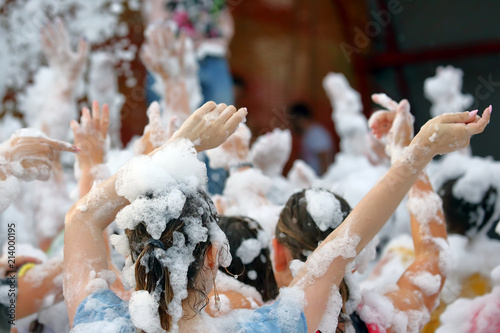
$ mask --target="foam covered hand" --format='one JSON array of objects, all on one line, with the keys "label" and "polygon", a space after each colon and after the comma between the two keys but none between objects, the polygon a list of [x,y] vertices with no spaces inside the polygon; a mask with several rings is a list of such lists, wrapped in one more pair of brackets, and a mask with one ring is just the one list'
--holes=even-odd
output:
[{"label": "foam covered hand", "polygon": [[[148,124],[144,129],[144,133],[142,137],[135,143],[134,148],[134,152],[137,154],[147,154],[156,148],[160,147],[162,145],[166,142],[168,138],[168,134],[163,126],[161,115],[160,107],[159,103],[155,101],[149,107],[147,111],[148,120],[149,120]],[[169,124],[172,126],[174,124]]]},{"label": "foam covered hand", "polygon": [[61,19],[57,18],[54,22],[50,22],[42,28],[41,32],[42,42],[42,47],[50,66],[55,72],[57,78],[65,79],[65,84],[72,86],[75,84],[84,66],[87,54],[87,43],[82,39],[80,39],[76,52],[72,50],[67,31]]},{"label": "foam covered hand", "polygon": [[51,139],[45,136],[41,131],[31,128],[25,128],[15,132],[8,140],[0,145],[0,165],[6,175],[11,175],[23,181],[40,180],[48,180],[53,163],[56,159],[56,151],[80,152],[77,147],[65,142]]},{"label": "foam covered hand", "polygon": [[73,132],[75,145],[81,148],[81,152],[77,157],[81,169],[89,169],[96,165],[104,163],[106,151],[106,140],[109,123],[109,110],[107,105],[103,105],[102,112],[98,104],[95,100],[92,105],[92,115],[88,108],[83,108],[80,123],[74,120],[69,124]]},{"label": "foam covered hand", "polygon": [[171,140],[186,138],[192,142],[198,152],[214,148],[222,144],[236,130],[238,126],[244,119],[247,114],[247,108],[242,108],[238,110],[232,105],[228,106],[223,103],[218,105],[213,102],[207,102],[192,114],[172,136]]},{"label": "foam covered hand", "polygon": [[164,24],[152,24],[146,31],[146,42],[143,46],[141,52],[141,59],[148,68],[151,71],[161,76],[164,81],[172,78],[176,78],[183,74],[184,61],[183,60],[185,44],[185,35],[181,32],[179,37],[177,39],[171,26]]},{"label": "foam covered hand", "polygon": [[451,113],[441,115],[430,120],[421,128],[419,132],[412,141],[411,145],[414,146],[416,145],[424,149],[428,149],[432,156],[443,154],[467,147],[470,141],[471,135],[482,133],[489,122],[492,110],[491,105],[483,111],[481,118],[477,114],[477,110],[469,112]]},{"label": "foam covered hand", "polygon": [[371,129],[374,136],[379,139],[388,133],[391,127],[397,111],[399,104],[386,95],[387,94],[373,94],[372,97],[373,101],[381,106],[385,109],[374,112],[370,117],[368,124]]}]

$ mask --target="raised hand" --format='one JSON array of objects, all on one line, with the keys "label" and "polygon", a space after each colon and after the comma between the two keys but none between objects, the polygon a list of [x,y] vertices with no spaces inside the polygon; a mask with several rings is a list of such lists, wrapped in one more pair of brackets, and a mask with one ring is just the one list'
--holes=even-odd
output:
[{"label": "raised hand", "polygon": [[192,114],[172,136],[171,140],[186,138],[192,141],[198,152],[214,148],[222,144],[235,131],[238,126],[244,119],[247,114],[247,108],[241,108],[238,110],[233,106],[228,106],[223,103],[218,105],[213,102],[207,102]]},{"label": "raised hand", "polygon": [[77,147],[65,142],[51,139],[45,136],[41,131],[31,128],[26,128],[17,131],[5,142],[0,145],[0,156],[3,157],[3,164],[0,158],[0,167],[3,167],[5,173],[24,181],[41,180],[48,180],[54,161],[57,160],[56,155],[56,151],[67,151],[75,153],[81,151]]},{"label": "raised hand", "polygon": [[181,32],[179,37],[177,39],[171,26],[164,24],[154,24],[146,29],[146,42],[143,46],[141,52],[141,59],[148,68],[151,71],[161,76],[164,81],[183,75],[184,64],[183,55],[184,57],[185,39],[185,35]]},{"label": "raised hand", "polygon": [[[148,124],[144,129],[144,133],[142,137],[136,142],[134,146],[134,150],[136,154],[147,154],[162,145],[167,141],[169,137],[166,130],[163,126],[161,115],[160,106],[158,102],[152,102],[147,111],[147,115],[149,120]],[[172,126],[174,124],[169,124]]]},{"label": "raised hand", "polygon": [[94,101],[92,105],[92,115],[88,108],[83,108],[80,123],[74,120],[70,122],[70,126],[73,132],[75,145],[81,148],[81,152],[77,157],[80,168],[88,170],[94,166],[103,163],[105,159],[106,147],[106,140],[109,123],[109,110],[107,105],[103,105],[101,112],[98,102]]},{"label": "raised hand", "polygon": [[370,117],[368,124],[371,129],[374,136],[379,139],[383,136],[387,134],[391,127],[394,119],[396,115],[395,113],[398,109],[399,104],[393,100],[385,94],[372,94],[372,100],[376,103],[385,108],[385,109],[374,112]]},{"label": "raised hand", "polygon": [[419,132],[412,141],[412,145],[415,144],[422,148],[428,150],[430,154],[434,155],[443,154],[467,147],[470,141],[471,135],[482,133],[489,122],[492,110],[492,106],[488,106],[484,111],[481,117],[477,116],[477,110],[469,112],[451,113],[441,115],[430,120],[421,128]]},{"label": "raised hand", "polygon": [[42,47],[50,66],[55,72],[57,78],[61,78],[66,80],[66,84],[73,86],[76,82],[84,66],[87,54],[87,43],[82,39],[80,39],[77,51],[73,51],[71,47],[69,38],[65,27],[61,19],[57,18],[54,22],[50,22],[41,29]]}]

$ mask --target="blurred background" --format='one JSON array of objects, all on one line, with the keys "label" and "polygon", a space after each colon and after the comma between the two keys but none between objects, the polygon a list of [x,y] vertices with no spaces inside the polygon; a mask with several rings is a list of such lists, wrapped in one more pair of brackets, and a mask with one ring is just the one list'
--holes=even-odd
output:
[{"label": "blurred background", "polygon": [[[322,86],[322,80],[330,71],[344,74],[353,88],[361,94],[364,114],[368,117],[376,108],[369,98],[372,93],[384,92],[396,100],[407,98],[411,104],[417,129],[430,118],[430,101],[424,97],[424,79],[435,75],[437,66],[451,65],[463,71],[463,93],[471,95],[474,100],[470,109],[483,109],[492,103],[494,110],[500,108],[500,30],[497,26],[497,17],[500,12],[500,2],[492,0],[310,0],[229,0],[225,2],[233,17],[235,28],[228,55],[230,70],[237,83],[236,105],[249,107],[249,114],[247,122],[255,137],[276,128],[289,128],[287,111],[291,104],[299,101],[309,105],[315,117],[331,134],[338,152],[338,139],[331,119],[332,107]],[[109,32],[101,38],[89,36],[93,50],[114,50],[120,92],[125,99],[121,112],[122,124],[121,135],[124,145],[135,135],[141,135],[147,120],[144,88],[147,71],[137,55],[144,38],[145,25],[138,1],[120,1],[98,1],[102,13],[109,11],[115,21],[95,23],[110,26],[114,32]],[[18,96],[32,80],[36,65],[17,63],[26,70],[26,80],[16,83],[6,69],[12,67],[5,59],[9,50],[3,45],[13,42],[5,34],[24,35],[27,44],[36,37],[44,16],[62,15],[66,19],[71,18],[72,9],[60,0],[28,1],[0,0],[0,45],[3,50],[0,54],[0,87],[4,87],[0,118],[9,114],[21,119],[25,116],[18,109]],[[495,117],[485,134],[473,139],[472,149],[474,155],[500,157],[498,146],[500,117]],[[44,6],[41,12],[32,7],[32,14],[12,18],[16,9],[25,11],[31,7]],[[96,19],[90,12],[82,24],[92,25]],[[288,167],[298,155],[296,139]],[[92,6],[84,1],[69,1],[75,6]],[[81,103],[87,103],[85,94],[79,97]],[[22,44],[15,52],[23,53]],[[97,8],[86,8],[89,12]]]}]

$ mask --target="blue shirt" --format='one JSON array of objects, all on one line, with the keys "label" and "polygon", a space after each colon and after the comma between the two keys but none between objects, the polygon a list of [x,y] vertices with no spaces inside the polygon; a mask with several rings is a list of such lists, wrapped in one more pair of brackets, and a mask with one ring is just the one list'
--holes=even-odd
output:
[{"label": "blue shirt", "polygon": [[[91,294],[81,302],[76,311],[73,323],[74,325],[74,332],[86,332],[94,330],[102,332],[137,333],[136,329],[132,322],[128,309],[128,303],[122,300],[110,290],[106,289],[95,292]],[[285,328],[280,320],[279,301],[271,305],[262,307],[256,310],[243,310],[249,312],[244,322],[237,322],[236,332],[240,333],[275,333],[286,332],[307,333],[307,326],[305,317],[302,311],[296,323],[286,322],[287,326],[292,325],[295,329],[291,331],[289,326]]]}]

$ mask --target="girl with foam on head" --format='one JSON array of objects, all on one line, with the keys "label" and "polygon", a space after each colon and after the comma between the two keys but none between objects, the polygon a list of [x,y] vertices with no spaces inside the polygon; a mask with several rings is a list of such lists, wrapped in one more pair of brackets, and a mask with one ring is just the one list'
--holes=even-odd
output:
[{"label": "girl with foam on head", "polygon": [[[187,332],[307,332],[314,332],[320,327],[332,294],[341,284],[346,266],[367,244],[387,220],[427,163],[437,154],[445,153],[467,145],[471,135],[482,132],[489,120],[490,110],[486,111],[481,119],[473,113],[440,116],[428,122],[385,176],[352,211],[341,225],[322,242],[274,304],[254,310],[236,310],[226,317],[211,319],[201,310],[205,302],[203,295],[211,292],[219,264],[225,264],[224,237],[217,225],[212,203],[200,188],[205,180],[204,167],[194,160],[195,152],[213,148],[224,142],[246,115],[246,110],[207,103],[191,115],[166,145],[146,156],[138,156],[116,175],[94,187],[91,192],[72,207],[66,217],[64,260],[64,292],[70,320],[76,331],[134,332],[138,329],[148,332],[176,331]],[[128,306],[107,288],[113,277],[108,270],[105,245],[102,232],[116,218],[119,225],[126,229],[128,237],[114,240],[115,246],[128,256],[124,279],[137,284]],[[77,209],[83,203],[85,210]],[[436,140],[429,141],[431,134]]]}]

